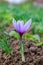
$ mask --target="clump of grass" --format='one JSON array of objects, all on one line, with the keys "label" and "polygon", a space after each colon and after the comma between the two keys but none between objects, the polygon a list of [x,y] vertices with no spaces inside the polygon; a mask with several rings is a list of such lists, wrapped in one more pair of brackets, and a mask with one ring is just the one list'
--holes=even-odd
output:
[{"label": "clump of grass", "polygon": [[4,33],[3,28],[1,28],[0,31],[0,49],[1,49],[7,53],[8,54],[10,54],[11,53],[11,49],[7,41],[6,37]]}]

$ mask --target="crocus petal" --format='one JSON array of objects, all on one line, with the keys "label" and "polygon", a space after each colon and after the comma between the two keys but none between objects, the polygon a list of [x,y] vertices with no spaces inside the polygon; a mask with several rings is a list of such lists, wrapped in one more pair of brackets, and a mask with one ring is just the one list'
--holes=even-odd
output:
[{"label": "crocus petal", "polygon": [[23,33],[24,29],[24,22],[22,21],[17,21],[17,28],[18,32]]},{"label": "crocus petal", "polygon": [[32,19],[31,19],[27,21],[24,26],[24,31],[28,31],[26,30],[30,27],[32,20]]},{"label": "crocus petal", "polygon": [[12,24],[13,22],[14,29],[17,30],[17,24],[15,19],[13,19]]}]

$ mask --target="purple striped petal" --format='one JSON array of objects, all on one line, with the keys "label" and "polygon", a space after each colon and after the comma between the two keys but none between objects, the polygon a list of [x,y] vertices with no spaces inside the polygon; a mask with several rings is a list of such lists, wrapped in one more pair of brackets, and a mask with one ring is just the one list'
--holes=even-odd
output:
[{"label": "purple striped petal", "polygon": [[29,27],[30,27],[32,20],[33,19],[31,19],[27,21],[24,26],[24,31],[26,32]]},{"label": "purple striped petal", "polygon": [[14,18],[12,22],[13,24],[14,28],[17,32],[17,23],[15,19]]},{"label": "purple striped petal", "polygon": [[24,21],[17,21],[17,28],[18,32],[23,33],[24,31]]}]

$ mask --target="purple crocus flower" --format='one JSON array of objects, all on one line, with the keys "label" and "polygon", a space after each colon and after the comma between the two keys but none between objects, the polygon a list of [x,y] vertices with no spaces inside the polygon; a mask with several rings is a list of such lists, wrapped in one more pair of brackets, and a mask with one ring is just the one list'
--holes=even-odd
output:
[{"label": "purple crocus flower", "polygon": [[12,24],[13,22],[14,30],[19,33],[21,37],[22,37],[22,36],[27,30],[30,26],[32,21],[32,19],[29,19],[24,25],[24,21],[22,21],[18,20],[17,23],[15,19],[13,19]]},{"label": "purple crocus flower", "polygon": [[[29,19],[24,25],[24,21],[22,21],[18,20],[17,23],[15,19],[13,19],[12,24],[13,22],[14,30],[19,33],[20,37],[20,50],[22,58],[22,61],[25,62],[24,49],[24,44],[22,42],[22,36],[27,30],[30,26],[32,21],[32,19]],[[21,43],[22,43],[22,44],[21,45]]]}]

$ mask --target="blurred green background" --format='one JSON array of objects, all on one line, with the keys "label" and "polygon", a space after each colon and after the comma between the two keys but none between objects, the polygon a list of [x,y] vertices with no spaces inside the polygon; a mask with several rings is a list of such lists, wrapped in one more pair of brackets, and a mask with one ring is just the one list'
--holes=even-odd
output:
[{"label": "blurred green background", "polygon": [[35,27],[35,31],[33,26],[32,32],[33,31],[36,32],[40,32],[38,33],[43,34],[43,7],[38,6],[34,6],[33,2],[32,1],[32,0],[30,2],[26,2],[22,4],[17,5],[13,4],[10,4],[6,2],[1,1],[3,2],[0,2],[0,26],[4,27],[2,26],[6,25],[4,24],[11,23],[13,18],[15,18],[17,20],[24,20],[25,23],[28,19],[32,18],[32,25],[33,23]]}]

